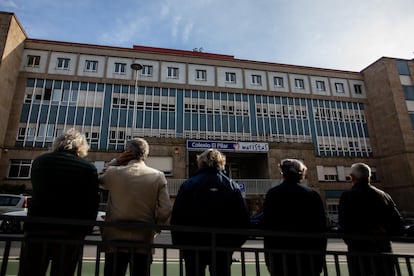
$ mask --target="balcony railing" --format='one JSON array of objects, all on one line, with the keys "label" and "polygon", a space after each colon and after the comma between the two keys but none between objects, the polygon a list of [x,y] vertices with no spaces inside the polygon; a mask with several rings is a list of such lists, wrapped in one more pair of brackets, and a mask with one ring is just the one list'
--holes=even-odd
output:
[{"label": "balcony railing", "polygon": [[[269,275],[265,262],[265,253],[278,253],[285,257],[290,256],[308,255],[325,257],[321,275],[327,276],[336,275],[349,275],[348,266],[348,258],[353,257],[364,257],[368,259],[369,263],[373,264],[374,258],[385,258],[391,261],[395,275],[413,276],[414,254],[413,245],[414,239],[405,237],[395,237],[393,241],[406,245],[404,252],[377,254],[371,253],[349,254],[345,248],[340,249],[330,246],[329,242],[336,242],[341,241],[343,237],[336,233],[327,233],[323,235],[312,235],[308,233],[284,233],[254,229],[229,229],[162,226],[128,222],[90,222],[75,220],[63,220],[59,219],[52,222],[56,224],[93,226],[97,229],[104,227],[130,228],[148,230],[154,230],[159,233],[153,244],[146,243],[113,241],[109,242],[102,241],[99,233],[87,236],[84,241],[80,242],[83,247],[83,253],[77,267],[76,275],[103,275],[104,258],[103,249],[109,245],[116,247],[128,248],[132,251],[137,248],[148,248],[154,250],[154,257],[151,266],[151,275],[184,275],[184,264],[181,249],[190,249],[199,252],[207,252],[213,256],[220,252],[234,251],[231,269],[232,275],[257,275]],[[24,238],[23,234],[0,234],[0,253],[2,257],[1,261],[0,276],[11,275],[17,275],[19,265],[25,265],[20,257],[20,250],[22,241],[32,241]],[[281,250],[263,249],[263,237],[269,236],[283,238],[313,238],[317,239],[324,238],[329,239],[327,251]],[[170,231],[181,231],[189,234],[202,233],[209,235],[211,239],[211,244],[207,246],[195,246],[191,244],[180,246],[171,243]],[[216,239],[219,234],[243,235],[249,237],[248,241],[240,248],[223,247],[215,243]],[[67,245],[79,244],[79,241],[66,238],[60,240],[54,239],[42,238],[41,242],[45,245],[52,242],[61,245],[62,253]],[[10,217],[0,216],[0,220],[5,219],[24,222],[51,223],[51,220],[22,217]],[[220,275],[213,264],[213,275]],[[310,276],[308,271],[302,271],[302,276]],[[387,269],[387,263],[383,262],[381,269]],[[301,267],[301,261],[298,257],[297,267]],[[363,237],[354,237],[359,240]]]},{"label": "balcony railing", "polygon": [[[279,184],[281,180],[275,179],[277,180],[269,179],[234,179],[237,183],[242,184],[243,184],[245,191],[246,195],[265,195],[268,190],[272,187]],[[176,195],[178,191],[180,186],[186,179],[175,179],[169,178],[168,181],[168,187],[170,195]]]}]

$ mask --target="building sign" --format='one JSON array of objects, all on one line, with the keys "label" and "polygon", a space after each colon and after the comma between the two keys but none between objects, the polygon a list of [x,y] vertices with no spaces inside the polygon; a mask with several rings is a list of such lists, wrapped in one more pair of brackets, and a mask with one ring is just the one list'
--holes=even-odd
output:
[{"label": "building sign", "polygon": [[222,151],[227,151],[248,152],[268,152],[269,150],[268,143],[252,142],[239,142],[217,141],[187,140],[187,149],[192,150],[206,150],[211,148],[216,149]]}]

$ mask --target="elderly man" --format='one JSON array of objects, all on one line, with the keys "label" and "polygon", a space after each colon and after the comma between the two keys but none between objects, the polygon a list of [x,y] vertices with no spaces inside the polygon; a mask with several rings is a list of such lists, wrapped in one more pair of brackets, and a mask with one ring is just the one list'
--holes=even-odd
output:
[{"label": "elderly man", "polygon": [[[91,232],[93,226],[67,225],[53,224],[53,219],[69,219],[96,220],[99,199],[98,190],[98,177],[97,170],[93,164],[83,158],[88,154],[89,146],[84,136],[78,131],[74,129],[70,129],[54,140],[52,151],[41,155],[33,161],[31,172],[31,179],[33,190],[33,198],[28,210],[28,217],[40,217],[50,219],[50,223],[46,224],[30,222],[25,223],[25,241],[23,245],[21,266],[19,276],[30,275],[45,275],[51,261],[50,275],[62,275],[66,276],[73,275],[82,252],[83,246],[81,242],[87,234]],[[69,241],[74,240],[75,242],[62,243],[62,240]]]},{"label": "elderly man", "polygon": [[[309,187],[299,184],[304,178],[307,170],[306,166],[300,160],[294,159],[285,159],[280,162],[279,166],[283,180],[280,185],[275,186],[268,191],[265,198],[263,214],[263,227],[268,230],[273,230],[298,235],[293,237],[285,236],[265,236],[264,241],[264,245],[265,249],[286,251],[287,253],[277,253],[267,252],[265,256],[267,268],[272,276],[280,276],[284,275],[293,276],[304,276],[319,275],[323,268],[327,240],[324,235],[326,230],[326,220],[324,208],[320,195]],[[302,234],[312,234],[315,236],[303,237]],[[312,251],[318,252],[316,254],[310,253]]]},{"label": "elderly man", "polygon": [[[394,267],[391,259],[387,256],[362,256],[362,252],[366,253],[371,252],[375,254],[386,252],[391,252],[391,244],[389,237],[395,235],[399,235],[403,233],[403,222],[400,214],[390,195],[377,188],[370,184],[371,173],[371,169],[367,164],[361,163],[356,163],[351,166],[351,178],[353,185],[351,189],[342,193],[339,205],[339,224],[345,235],[345,241],[351,254],[349,258],[349,271],[351,276],[364,275],[394,275]],[[360,236],[352,239],[352,235]]]},{"label": "elderly man", "polygon": [[[167,181],[163,173],[159,170],[146,166],[145,161],[149,153],[149,145],[144,139],[138,138],[127,141],[126,150],[119,157],[111,161],[100,178],[102,188],[109,190],[109,196],[108,209],[106,219],[108,221],[129,222],[139,222],[153,224],[168,224],[172,206],[167,188]],[[105,227],[103,231],[102,237],[104,241],[113,241],[134,242],[143,244],[143,246],[135,248],[112,246],[106,249],[104,275],[125,275],[129,263],[130,275],[150,275],[150,266],[152,259],[152,250],[144,244],[152,243],[154,239],[155,232],[149,229],[143,229],[138,227],[130,228]]]}]

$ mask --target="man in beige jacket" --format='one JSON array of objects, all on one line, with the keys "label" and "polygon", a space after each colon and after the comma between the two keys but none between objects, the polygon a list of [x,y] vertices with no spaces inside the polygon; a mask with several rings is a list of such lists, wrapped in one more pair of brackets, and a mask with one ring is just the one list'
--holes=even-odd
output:
[{"label": "man in beige jacket", "polygon": [[[135,226],[133,227],[125,227],[126,222],[137,222],[153,224],[168,224],[172,206],[167,188],[167,180],[162,172],[147,166],[144,162],[149,152],[149,145],[144,139],[135,138],[128,141],[124,152],[110,162],[100,177],[101,187],[109,191],[108,209],[106,216],[106,221],[122,223],[122,227],[110,226],[103,227],[102,240],[110,243],[106,249],[104,275],[125,275],[128,264],[130,265],[130,275],[150,275],[150,267],[152,260],[152,251],[148,245],[154,241],[155,232],[148,228]],[[119,242],[126,245],[121,247]]]}]

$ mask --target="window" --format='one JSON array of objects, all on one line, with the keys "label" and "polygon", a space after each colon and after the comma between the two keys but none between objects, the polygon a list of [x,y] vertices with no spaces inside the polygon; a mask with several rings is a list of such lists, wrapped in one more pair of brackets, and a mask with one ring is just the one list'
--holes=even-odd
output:
[{"label": "window", "polygon": [[78,95],[78,91],[74,90],[64,90],[63,93],[62,101],[64,102],[68,102],[72,104],[76,104]]},{"label": "window", "polygon": [[64,70],[68,70],[69,68],[70,59],[68,58],[58,58],[57,63],[57,68],[55,69]]},{"label": "window", "polygon": [[316,89],[319,91],[326,91],[325,82],[323,81],[316,81]]},{"label": "window", "polygon": [[207,74],[206,70],[196,70],[196,80],[201,80],[206,81],[207,79]]},{"label": "window", "polygon": [[99,132],[85,132],[85,136],[87,140],[88,140],[92,143],[97,143],[99,140]]},{"label": "window", "polygon": [[126,63],[115,63],[115,68],[114,72],[117,74],[126,74]]},{"label": "window", "polygon": [[39,67],[40,61],[40,56],[29,55],[27,58],[27,61],[26,66],[29,67]]},{"label": "window", "polygon": [[153,156],[149,156],[146,160],[146,164],[151,167],[155,168],[163,172],[167,176],[172,176],[173,174],[173,157],[163,157]]},{"label": "window", "polygon": [[398,73],[401,75],[405,75],[409,76],[410,74],[409,65],[408,67],[408,62],[405,60],[397,60],[396,62]]},{"label": "window", "polygon": [[14,159],[10,160],[10,165],[8,175],[9,178],[30,178],[31,162],[31,160],[12,160]]},{"label": "window", "polygon": [[153,74],[153,66],[149,65],[143,65],[142,72],[141,70],[141,75],[146,76],[152,76]]},{"label": "window", "polygon": [[62,98],[62,91],[59,89],[54,89],[53,91],[52,98],[52,102],[60,102]]},{"label": "window", "polygon": [[336,167],[324,167],[324,180],[327,181],[338,181],[338,175]]},{"label": "window", "polygon": [[98,61],[94,60],[86,60],[85,63],[85,71],[92,72],[97,72],[98,65]]},{"label": "window", "polygon": [[31,103],[32,99],[33,94],[32,96],[32,94],[27,94],[26,93],[24,102],[27,103]]},{"label": "window", "polygon": [[167,76],[170,78],[178,79],[179,68],[173,67],[168,67],[167,70]]},{"label": "window", "polygon": [[225,75],[226,78],[226,82],[231,83],[236,83],[236,74],[232,72],[226,72]]},{"label": "window", "polygon": [[273,78],[274,84],[276,87],[284,87],[284,85],[283,78],[281,77],[275,77]]},{"label": "window", "polygon": [[304,86],[304,80],[302,79],[295,79],[295,88],[297,89],[301,89],[302,91],[305,87]]},{"label": "window", "polygon": [[52,93],[52,89],[50,88],[45,88],[44,94],[43,96],[43,100],[45,101],[49,101],[51,98]]},{"label": "window", "polygon": [[110,133],[110,137],[109,142],[112,143],[124,143],[125,139],[126,139],[125,132],[126,131],[115,131],[111,130]]},{"label": "window", "polygon": [[358,84],[354,84],[354,88],[355,94],[362,94],[362,86]]},{"label": "window", "polygon": [[253,75],[251,76],[252,84],[255,85],[262,85],[262,80],[260,75]]},{"label": "window", "polygon": [[54,135],[54,131],[55,127],[54,124],[40,124],[38,130],[38,137],[42,138],[44,137],[48,138],[52,138]]},{"label": "window", "polygon": [[337,93],[342,93],[346,92],[344,90],[344,84],[342,83],[335,83],[335,88]]},{"label": "window", "polygon": [[18,129],[18,135],[17,139],[20,140],[24,140],[26,138],[28,140],[33,140],[33,139],[35,135],[35,130],[37,130],[33,127],[31,127],[27,128],[23,127]]}]

